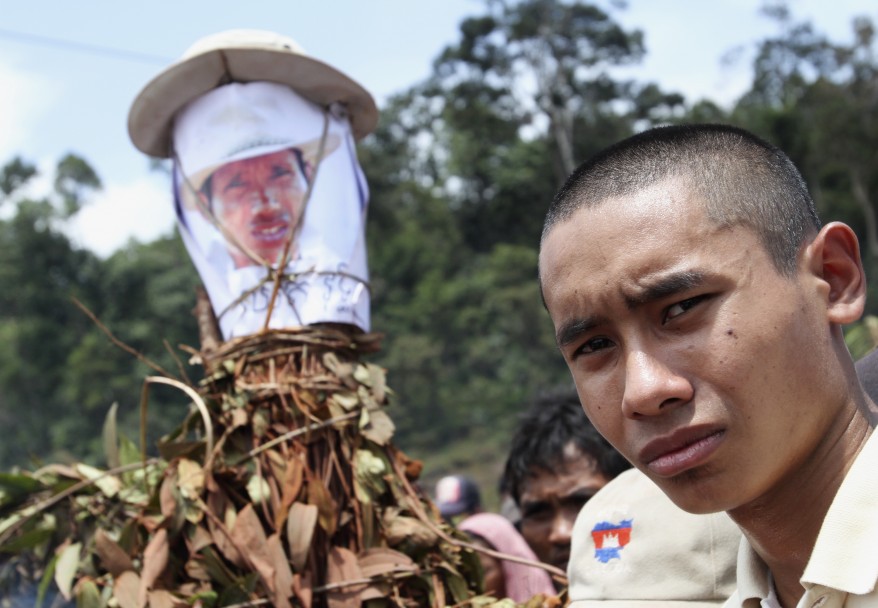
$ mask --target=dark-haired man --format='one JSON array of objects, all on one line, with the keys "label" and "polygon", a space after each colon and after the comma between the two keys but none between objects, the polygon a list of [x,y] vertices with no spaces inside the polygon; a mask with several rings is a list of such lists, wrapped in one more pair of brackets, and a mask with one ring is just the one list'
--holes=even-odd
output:
[{"label": "dark-haired man", "polygon": [[512,440],[500,488],[510,494],[521,514],[519,525],[522,535],[540,560],[566,571],[570,554],[571,534],[579,510],[597,491],[630,465],[595,429],[584,415],[576,392],[550,393],[539,397],[521,419]]},{"label": "dark-haired man", "polygon": [[738,564],[738,589],[726,605],[751,607],[878,606],[878,441],[872,437],[865,398],[843,339],[842,326],[861,317],[865,296],[865,282],[856,236],[848,226],[834,222],[822,227],[800,173],[781,151],[743,130],[715,124],[658,128],[625,140],[582,165],[559,191],[546,218],[540,252],[540,284],[561,351],[571,371],[585,411],[601,433],[681,507],[695,514],[726,510],[745,533]]}]

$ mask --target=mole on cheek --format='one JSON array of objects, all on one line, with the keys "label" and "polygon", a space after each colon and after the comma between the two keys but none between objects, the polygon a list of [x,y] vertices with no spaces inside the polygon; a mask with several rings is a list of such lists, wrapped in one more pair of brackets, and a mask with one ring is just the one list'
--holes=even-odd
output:
[{"label": "mole on cheek", "polygon": [[726,330],[726,334],[729,336],[736,337],[733,328],[732,330],[731,328]]}]

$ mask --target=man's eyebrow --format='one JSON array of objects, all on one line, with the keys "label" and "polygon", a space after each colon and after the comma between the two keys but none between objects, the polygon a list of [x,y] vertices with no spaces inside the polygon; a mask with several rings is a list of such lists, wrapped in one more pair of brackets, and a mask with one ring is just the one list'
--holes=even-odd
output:
[{"label": "man's eyebrow", "polygon": [[[624,299],[629,310],[702,285],[707,277],[707,273],[700,270],[687,270],[665,274],[652,279],[646,280],[636,289],[636,293],[626,294]],[[583,334],[598,326],[603,320],[595,315],[572,319],[563,323],[556,332],[556,342],[561,349],[574,342]]]},{"label": "man's eyebrow", "polygon": [[580,335],[589,331],[599,324],[597,317],[586,317],[571,320],[563,323],[556,333],[556,340],[559,347],[564,347],[577,340]]},{"label": "man's eyebrow", "polygon": [[706,278],[706,273],[698,270],[686,270],[663,275],[653,280],[646,281],[644,285],[638,287],[637,293],[625,295],[626,306],[631,310],[643,305],[695,288],[703,284]]},{"label": "man's eyebrow", "polygon": [[548,501],[544,500],[534,500],[532,501],[522,501],[520,505],[520,509],[523,514],[533,513],[539,510],[548,508],[550,506]]}]

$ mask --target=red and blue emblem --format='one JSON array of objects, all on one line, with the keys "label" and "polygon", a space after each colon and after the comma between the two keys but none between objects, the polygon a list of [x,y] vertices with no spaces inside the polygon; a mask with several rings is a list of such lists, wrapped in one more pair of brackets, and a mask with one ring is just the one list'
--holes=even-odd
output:
[{"label": "red and blue emblem", "polygon": [[630,542],[633,519],[627,519],[617,523],[613,523],[605,521],[597,523],[592,530],[591,534],[595,545],[595,558],[602,563],[607,563],[613,559],[621,559],[621,550]]}]

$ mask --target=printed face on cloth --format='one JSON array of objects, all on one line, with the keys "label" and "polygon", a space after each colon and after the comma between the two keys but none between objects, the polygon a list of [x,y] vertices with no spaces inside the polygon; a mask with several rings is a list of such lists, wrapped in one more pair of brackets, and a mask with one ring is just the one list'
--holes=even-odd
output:
[{"label": "printed face on cloth", "polygon": [[[267,263],[274,267],[280,264],[287,242],[294,239],[297,224],[302,212],[308,184],[307,174],[309,167],[303,162],[301,150],[296,147],[224,164],[207,178],[200,190],[203,202],[215,219],[229,231],[240,244],[240,248],[230,243],[230,252],[236,268]],[[296,247],[294,240],[291,244],[293,255]]]},{"label": "printed face on cloth", "polygon": [[174,128],[176,210],[182,237],[207,289],[225,339],[260,331],[265,323],[277,270],[284,274],[268,327],[290,327],[322,322],[348,323],[369,331],[368,275],[364,239],[364,226],[368,195],[367,186],[357,161],[349,121],[339,106],[324,110],[283,85],[265,82],[227,84],[211,91],[187,105],[176,117]]}]

